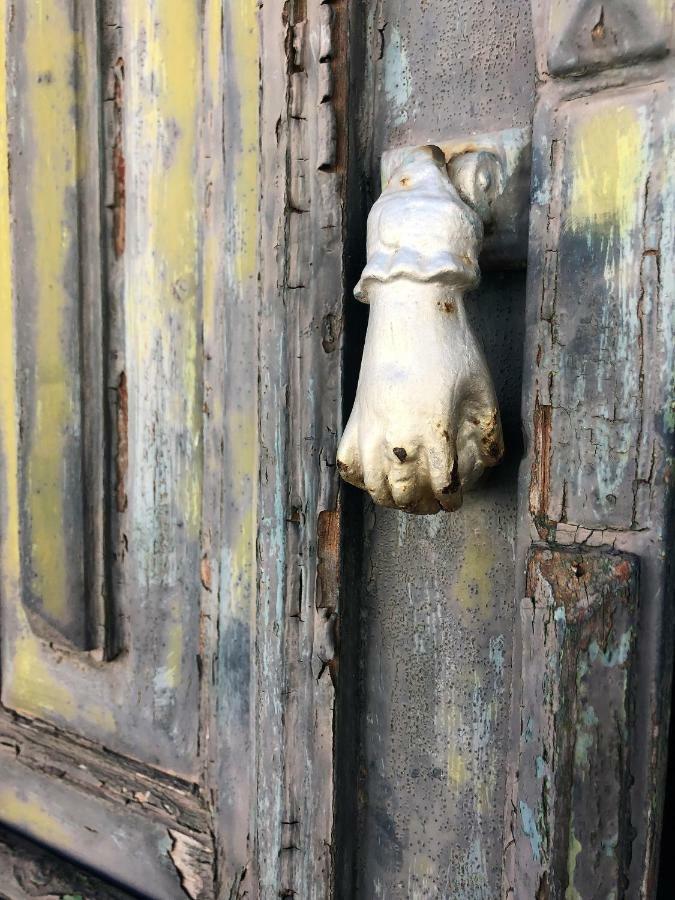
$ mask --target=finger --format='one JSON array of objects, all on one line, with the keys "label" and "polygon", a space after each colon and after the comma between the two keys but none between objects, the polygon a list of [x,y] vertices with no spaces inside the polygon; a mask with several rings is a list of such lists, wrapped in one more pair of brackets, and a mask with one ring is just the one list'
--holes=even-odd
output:
[{"label": "finger", "polygon": [[389,447],[388,453],[389,461],[388,480],[392,497],[397,507],[407,510],[417,505],[421,498],[421,490],[424,473],[420,472],[419,448],[416,441],[409,440],[389,441],[387,443]]},{"label": "finger", "polygon": [[473,426],[469,425],[460,430],[457,441],[458,449],[458,465],[460,482],[465,490],[474,484],[480,477],[485,467],[481,450],[476,439],[476,433]]},{"label": "finger", "polygon": [[427,451],[429,481],[435,498],[442,508],[448,511],[454,511],[462,505],[462,491],[455,443],[448,428],[439,434],[432,437],[428,444]]},{"label": "finger", "polygon": [[383,442],[378,439],[361,441],[360,449],[363,466],[363,477],[365,490],[369,493],[374,502],[380,505],[391,507],[395,507],[387,476],[389,466]]},{"label": "finger", "polygon": [[398,508],[407,510],[415,506],[421,498],[421,493],[416,471],[411,471],[405,476],[398,475],[392,466],[390,470],[388,479],[390,491],[395,504]]},{"label": "finger", "polygon": [[362,468],[360,459],[358,439],[357,411],[355,407],[350,416],[338,448],[337,457],[337,467],[343,479],[359,488],[363,489],[364,485]]},{"label": "finger", "polygon": [[484,467],[496,466],[503,456],[504,450],[503,436],[499,411],[496,403],[486,406],[480,406],[475,403],[468,403],[465,408],[462,426],[463,441],[468,444],[473,443],[476,455]]}]

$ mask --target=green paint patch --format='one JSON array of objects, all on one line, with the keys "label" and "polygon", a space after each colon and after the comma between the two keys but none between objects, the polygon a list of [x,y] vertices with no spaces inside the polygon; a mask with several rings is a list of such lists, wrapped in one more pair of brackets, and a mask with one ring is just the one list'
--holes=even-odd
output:
[{"label": "green paint patch", "polygon": [[565,900],[582,900],[581,896],[574,884],[574,878],[576,870],[576,862],[577,858],[583,847],[576,837],[573,828],[570,829],[570,840],[568,854],[568,886],[565,892]]},{"label": "green paint patch", "polygon": [[630,628],[620,636],[619,643],[611,646],[603,652],[595,639],[590,643],[588,652],[591,662],[594,663],[598,660],[606,667],[610,668],[623,665],[627,661],[631,646],[632,634],[632,629]]}]

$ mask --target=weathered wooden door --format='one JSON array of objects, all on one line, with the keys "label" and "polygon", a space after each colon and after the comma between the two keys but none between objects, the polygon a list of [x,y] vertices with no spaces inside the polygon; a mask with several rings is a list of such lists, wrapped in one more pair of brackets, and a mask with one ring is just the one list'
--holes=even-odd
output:
[{"label": "weathered wooden door", "polygon": [[[671,0],[503,0],[347,1],[343,0],[0,0],[0,541],[1,659],[0,756],[0,896],[300,897],[556,900],[656,897],[669,716],[673,626],[669,605],[673,438],[674,167]],[[354,395],[366,313],[351,297],[365,258],[365,216],[379,191],[381,158],[387,150],[513,129],[532,135],[529,246],[482,262],[483,280],[469,307],[497,388],[506,444],[506,459],[456,513],[421,518],[379,507],[338,480],[335,448]]]}]

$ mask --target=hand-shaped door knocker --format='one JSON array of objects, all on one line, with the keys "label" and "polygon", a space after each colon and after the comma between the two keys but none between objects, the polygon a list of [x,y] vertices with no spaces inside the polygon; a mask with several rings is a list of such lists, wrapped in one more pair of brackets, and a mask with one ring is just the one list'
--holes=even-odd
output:
[{"label": "hand-shaped door knocker", "polygon": [[[467,320],[463,295],[479,281],[478,257],[484,228],[478,214],[465,202],[449,177],[443,152],[433,145],[411,149],[392,175],[368,216],[367,263],[354,294],[371,308],[355,402],[338,450],[338,466],[343,479],[368,492],[376,503],[422,515],[459,509],[463,493],[478,479],[486,467],[497,465],[503,454],[502,428],[494,389],[485,359]],[[460,189],[468,174],[459,170],[457,179]],[[481,178],[474,168],[468,178]]]}]

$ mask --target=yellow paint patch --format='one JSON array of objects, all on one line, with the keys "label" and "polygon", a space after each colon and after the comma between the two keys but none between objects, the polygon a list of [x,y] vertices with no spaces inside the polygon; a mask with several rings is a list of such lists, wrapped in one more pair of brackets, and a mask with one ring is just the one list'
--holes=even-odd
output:
[{"label": "yellow paint patch", "polygon": [[171,688],[176,688],[179,683],[181,670],[183,647],[183,630],[180,622],[175,622],[170,626],[167,645],[166,658],[166,685]]},{"label": "yellow paint patch", "polygon": [[622,237],[627,236],[635,225],[637,211],[640,207],[641,194],[644,190],[643,163],[642,159],[643,131],[638,110],[625,106],[604,108],[591,118],[576,125],[571,142],[572,173],[569,212],[572,229],[582,231],[594,226],[604,229],[617,226]]},{"label": "yellow paint patch", "polygon": [[492,601],[492,582],[490,571],[494,561],[494,543],[485,527],[484,519],[477,507],[465,503],[463,510],[466,528],[465,548],[462,563],[455,582],[455,595],[464,608],[482,610],[487,617],[490,613]]},{"label": "yellow paint patch", "polygon": [[32,590],[54,621],[67,618],[73,579],[67,577],[67,550],[63,528],[65,495],[70,489],[63,474],[67,433],[78,434],[80,429],[79,384],[76,372],[69,367],[64,351],[64,342],[77,341],[78,336],[67,331],[68,323],[77,321],[75,310],[77,285],[65,285],[66,260],[78,241],[72,208],[77,186],[77,140],[72,83],[75,58],[75,41],[64,4],[27,3],[25,52],[28,77],[25,98],[30,145],[41,150],[35,154],[30,181],[31,217],[35,246],[34,273],[36,297],[35,394],[34,424],[27,466],[32,545],[31,564],[33,573]]},{"label": "yellow paint patch", "polygon": [[[25,619],[14,643],[12,664],[7,672],[5,690],[5,702],[16,710],[51,720],[54,715],[75,725],[81,721],[85,721],[114,734],[115,722],[112,712],[105,707],[96,705],[94,695],[83,701],[81,695],[74,696],[61,682],[58,659],[52,651],[47,652],[41,641],[32,634]],[[23,614],[17,611],[22,619]]]},{"label": "yellow paint patch", "polygon": [[13,791],[8,788],[0,791],[0,809],[4,822],[27,831],[34,837],[45,840],[58,846],[62,849],[71,843],[69,833],[61,821],[46,811],[32,793],[28,792],[26,798],[20,797]]},{"label": "yellow paint patch", "polygon": [[672,20],[673,9],[671,0],[647,0],[647,5],[652,11],[659,22],[667,26]]},{"label": "yellow paint patch", "polygon": [[174,589],[185,568],[186,549],[199,543],[203,468],[201,441],[203,411],[201,349],[201,290],[199,264],[201,242],[200,135],[202,64],[202,6],[193,0],[163,5],[160,14],[156,4],[129,3],[125,39],[129,48],[125,62],[125,139],[127,184],[125,278],[127,382],[129,387],[129,465],[135,488],[128,507],[141,583],[165,588],[162,596],[165,642],[161,657],[156,660],[158,692],[176,688],[183,680],[184,621],[193,618],[181,592]]},{"label": "yellow paint patch", "polygon": [[454,747],[450,746],[448,750],[447,769],[447,778],[450,786],[456,788],[461,786],[466,783],[467,777],[467,772],[466,765],[462,756]]},{"label": "yellow paint patch", "polygon": [[574,885],[574,880],[576,869],[576,861],[578,854],[582,851],[582,846],[576,837],[572,827],[570,833],[567,868],[568,868],[568,886],[565,892],[565,900],[582,900],[581,895]]}]

